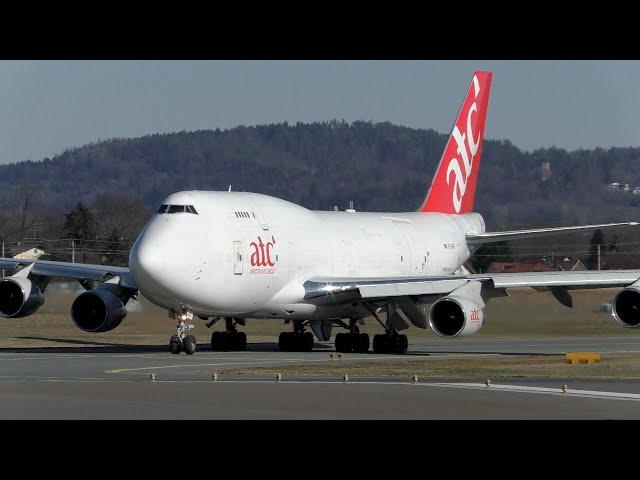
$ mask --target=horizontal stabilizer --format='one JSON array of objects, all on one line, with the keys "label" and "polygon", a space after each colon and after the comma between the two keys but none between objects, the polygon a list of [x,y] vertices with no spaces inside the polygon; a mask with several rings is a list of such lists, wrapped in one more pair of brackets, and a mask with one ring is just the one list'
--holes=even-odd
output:
[{"label": "horizontal stabilizer", "polygon": [[625,222],[621,223],[614,223],[594,225],[565,227],[532,229],[528,230],[519,230],[499,232],[490,232],[479,234],[467,234],[467,244],[474,245],[529,238],[541,237],[566,233],[581,232],[586,232],[601,229],[605,229],[624,226],[638,226],[639,222]]}]

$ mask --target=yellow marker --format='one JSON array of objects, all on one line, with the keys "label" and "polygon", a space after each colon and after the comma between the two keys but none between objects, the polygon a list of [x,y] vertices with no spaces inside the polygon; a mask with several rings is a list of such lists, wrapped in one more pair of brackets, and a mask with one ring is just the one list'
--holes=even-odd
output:
[{"label": "yellow marker", "polygon": [[565,354],[565,359],[566,363],[573,364],[589,364],[596,363],[600,362],[601,358],[600,353],[594,352],[570,352]]}]

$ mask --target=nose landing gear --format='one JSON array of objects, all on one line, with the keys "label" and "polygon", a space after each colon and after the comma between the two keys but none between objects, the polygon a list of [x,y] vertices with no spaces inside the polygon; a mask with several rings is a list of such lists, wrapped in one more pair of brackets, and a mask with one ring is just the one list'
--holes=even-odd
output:
[{"label": "nose landing gear", "polygon": [[193,313],[186,309],[184,309],[178,314],[171,312],[177,320],[176,326],[178,331],[176,335],[172,336],[170,340],[170,350],[172,354],[179,354],[182,350],[188,355],[193,355],[197,348],[197,343],[195,337],[192,335],[186,335],[187,331],[194,328],[193,324],[189,323],[193,318]]}]

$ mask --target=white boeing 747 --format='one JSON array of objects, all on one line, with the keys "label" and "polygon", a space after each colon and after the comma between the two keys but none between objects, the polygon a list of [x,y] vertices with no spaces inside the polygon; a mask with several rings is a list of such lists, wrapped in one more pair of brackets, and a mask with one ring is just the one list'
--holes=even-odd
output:
[{"label": "white boeing 747", "polygon": [[365,317],[374,317],[385,330],[373,338],[373,352],[405,353],[408,347],[407,336],[399,333],[411,326],[430,329],[443,338],[475,334],[483,324],[483,309],[489,298],[506,295],[510,287],[532,287],[549,290],[565,306],[572,307],[570,289],[623,287],[613,302],[613,316],[624,327],[640,326],[640,270],[606,271],[460,274],[460,268],[480,245],[485,243],[629,225],[635,222],[485,233],[483,217],[473,210],[492,76],[491,72],[475,72],[426,198],[418,211],[402,213],[366,213],[353,211],[312,211],[292,203],[262,194],[225,191],[185,191],[169,195],[142,231],[130,251],[129,268],[23,259],[0,259],[0,268],[18,270],[0,281],[0,316],[14,319],[35,313],[44,301],[44,292],[52,276],[76,279],[86,290],[73,301],[70,314],[77,327],[88,332],[104,332],[116,328],[126,316],[126,303],[139,293],[169,312],[169,316],[177,320],[178,333],[169,340],[172,353],[194,354],[197,340],[187,332],[195,315],[211,325],[223,318],[226,329],[212,333],[211,345],[214,350],[244,350],[247,335],[237,329],[248,319],[281,319],[291,327],[279,337],[281,350],[310,351],[314,344],[312,331],[320,341],[329,341],[334,325],[346,329],[334,337],[338,352],[367,352],[371,346],[368,334],[358,332]]}]

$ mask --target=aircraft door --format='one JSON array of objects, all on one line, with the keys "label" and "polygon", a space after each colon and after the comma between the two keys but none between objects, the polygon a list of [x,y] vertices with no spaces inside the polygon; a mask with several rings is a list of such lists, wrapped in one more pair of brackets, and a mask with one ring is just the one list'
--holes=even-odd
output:
[{"label": "aircraft door", "polygon": [[400,222],[394,222],[394,223],[405,239],[410,251],[411,271],[411,275],[423,275],[427,273],[428,252],[420,234],[410,223]]},{"label": "aircraft door", "polygon": [[242,275],[243,271],[243,258],[242,245],[241,241],[233,241],[234,268],[234,275]]}]

